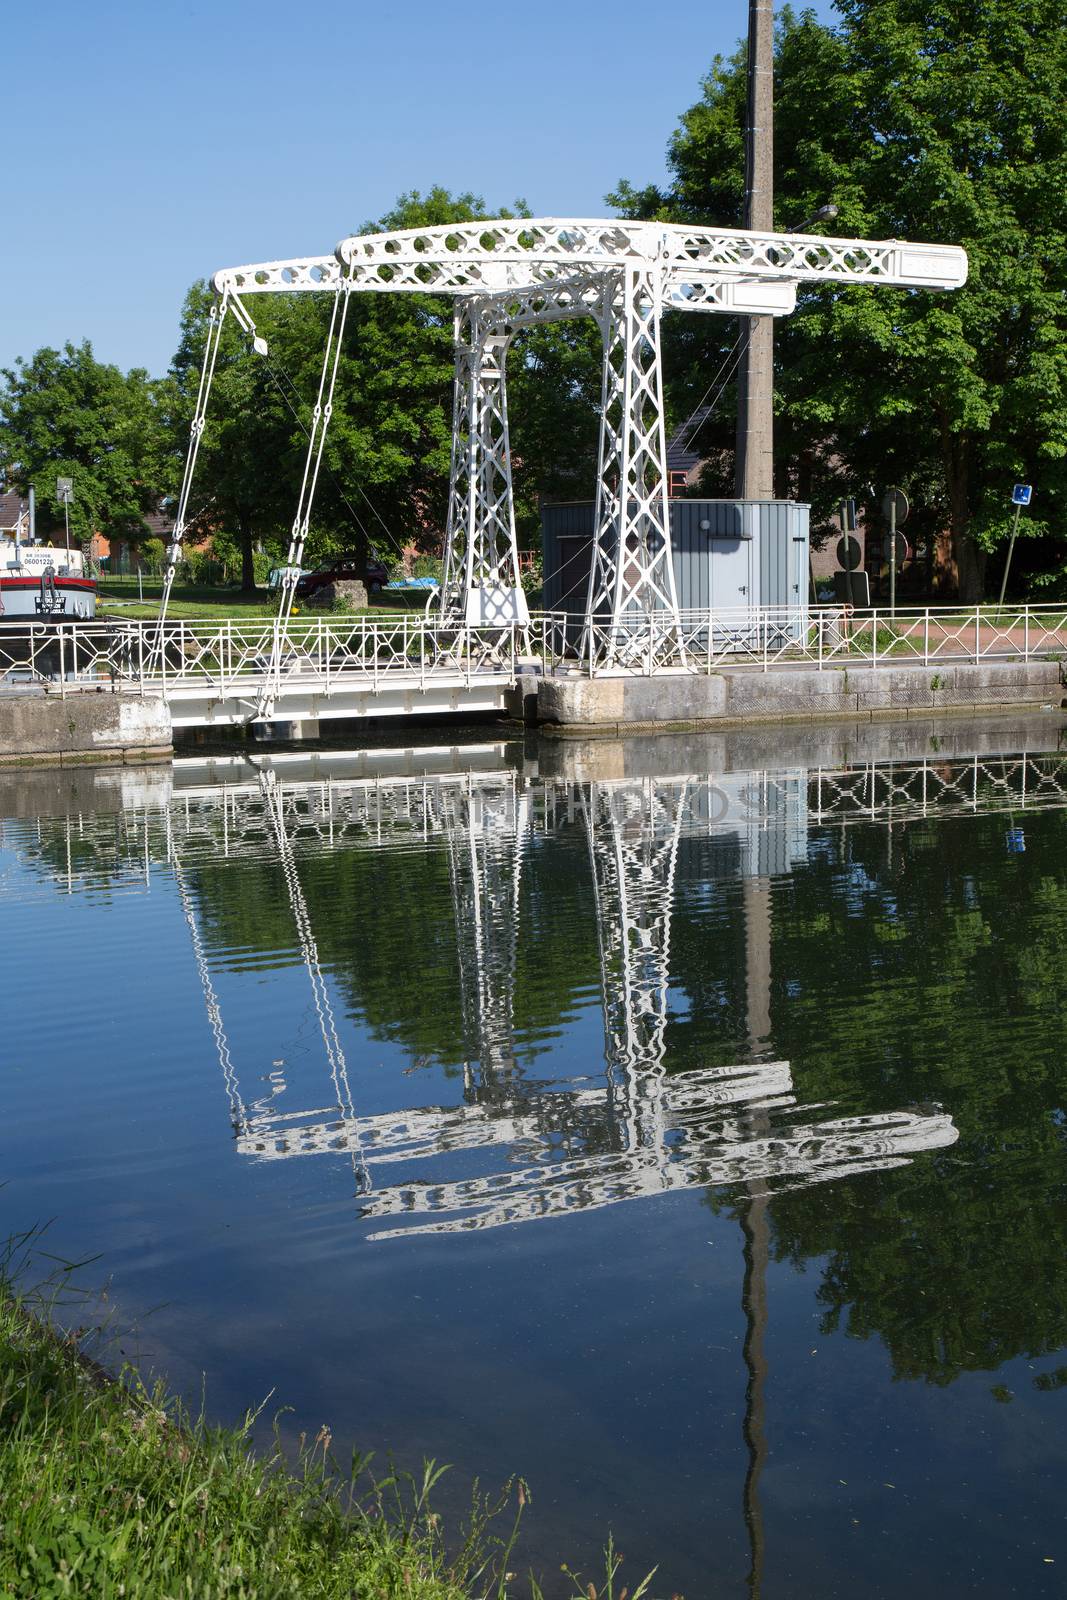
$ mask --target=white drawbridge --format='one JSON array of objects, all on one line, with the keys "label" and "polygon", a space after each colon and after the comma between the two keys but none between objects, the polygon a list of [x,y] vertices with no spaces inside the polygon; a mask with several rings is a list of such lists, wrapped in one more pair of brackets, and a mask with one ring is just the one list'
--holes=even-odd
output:
[{"label": "white drawbridge", "polygon": [[587,599],[583,652],[592,668],[641,663],[647,671],[685,656],[671,554],[660,329],[667,308],[734,316],[786,315],[794,309],[798,284],[824,282],[930,289],[958,288],[966,279],[967,255],[958,247],[840,239],[611,220],[499,219],[348,237],[329,255],[235,267],[214,274],[216,292],[164,590],[164,613],[189,514],[189,498],[225,316],[231,311],[265,354],[243,297],[256,293],[330,292],[334,300],[282,590],[281,625],[287,621],[299,572],[335,393],[349,298],[353,292],[434,294],[455,297],[455,377],[451,474],[440,605],[442,620],[462,625],[521,624],[526,620],[516,541],[506,389],[507,349],[526,326],[591,315],[601,327],[603,366],[594,556]]}]

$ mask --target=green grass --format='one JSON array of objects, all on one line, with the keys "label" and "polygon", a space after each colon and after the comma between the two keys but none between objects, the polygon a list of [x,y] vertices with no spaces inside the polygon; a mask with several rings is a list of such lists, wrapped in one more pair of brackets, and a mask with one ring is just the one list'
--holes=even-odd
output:
[{"label": "green grass", "polygon": [[[107,1600],[295,1600],[303,1596],[355,1600],[469,1600],[541,1595],[534,1579],[518,1580],[508,1567],[528,1493],[516,1479],[491,1503],[475,1491],[466,1528],[447,1544],[429,1496],[442,1471],[429,1462],[420,1481],[399,1472],[375,1481],[359,1456],[344,1468],[334,1459],[328,1428],[287,1456],[276,1425],[273,1448],[257,1453],[250,1443],[256,1412],[238,1429],[222,1430],[190,1414],[158,1384],[148,1388],[128,1366],[118,1382],[81,1353],[77,1336],[62,1334],[52,1319],[57,1291],[25,1293],[14,1287],[26,1267],[14,1259],[25,1238],[0,1256],[0,1600],[54,1600],[70,1596]],[[598,1587],[561,1568],[575,1600],[625,1600],[618,1578],[619,1560],[609,1544],[605,1580]],[[628,1598],[647,1594],[647,1579]]]},{"label": "green grass", "polygon": [[[167,612],[174,617],[222,619],[230,617],[252,620],[274,615],[274,599],[262,588],[248,595],[235,588],[175,583]],[[143,604],[138,601],[139,590],[136,577],[102,575],[98,584],[98,614],[126,618],[152,618],[158,614],[162,584],[160,579],[145,579],[143,585]]]},{"label": "green grass", "polygon": [[[168,616],[175,619],[198,620],[239,620],[254,621],[274,617],[277,601],[263,588],[247,594],[236,588],[175,583],[168,607]],[[152,619],[158,616],[161,590],[160,579],[145,580],[143,604],[139,601],[136,577],[109,578],[101,576],[98,587],[98,615],[117,618]],[[398,592],[363,610],[344,613],[351,616],[372,616],[382,621],[412,611],[421,613],[425,606],[425,595],[413,590],[414,599],[407,599]],[[296,609],[300,616],[317,616],[330,613],[298,605]]]}]

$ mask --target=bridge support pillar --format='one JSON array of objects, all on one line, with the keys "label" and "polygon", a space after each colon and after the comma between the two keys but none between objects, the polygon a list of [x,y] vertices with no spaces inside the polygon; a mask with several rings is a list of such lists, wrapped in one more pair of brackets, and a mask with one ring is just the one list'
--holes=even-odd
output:
[{"label": "bridge support pillar", "polygon": [[36,688],[19,687],[16,692],[0,693],[0,766],[8,762],[51,764],[119,763],[168,759],[172,753],[173,737],[171,718],[165,698],[131,693],[98,692],[96,688],[66,688],[65,692],[51,686]]},{"label": "bridge support pillar", "polygon": [[655,262],[626,267],[615,275],[601,305],[600,318],[604,346],[600,436],[594,546],[581,655],[595,668],[651,671],[669,661],[684,659],[670,536],[660,332],[663,291],[663,269]]},{"label": "bridge support pillar", "polygon": [[528,610],[520,581],[515,525],[506,390],[506,359],[511,336],[503,322],[479,298],[458,303],[455,318],[455,366],[452,458],[441,599],[442,615],[473,623],[528,622]]}]

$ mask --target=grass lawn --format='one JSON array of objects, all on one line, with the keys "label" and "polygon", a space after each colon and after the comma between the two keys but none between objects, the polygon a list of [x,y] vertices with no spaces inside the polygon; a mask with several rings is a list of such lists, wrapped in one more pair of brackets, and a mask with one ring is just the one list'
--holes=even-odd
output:
[{"label": "grass lawn", "polygon": [[[148,1390],[128,1367],[118,1382],[79,1353],[75,1338],[62,1335],[49,1320],[49,1298],[18,1293],[11,1281],[11,1247],[0,1261],[0,1600],[52,1600],[72,1596],[95,1600],[335,1600],[500,1600],[541,1597],[533,1578],[519,1579],[507,1569],[526,1494],[522,1484],[507,1485],[494,1506],[475,1498],[463,1539],[445,1541],[428,1496],[440,1472],[430,1464],[419,1482],[396,1473],[375,1483],[358,1458],[346,1471],[334,1460],[327,1428],[288,1459],[276,1438],[272,1450],[256,1454],[250,1444],[253,1415],[240,1430],[219,1430],[191,1417],[159,1386]],[[573,1600],[622,1600],[617,1559],[609,1547],[603,1586],[573,1578]],[[631,1600],[648,1591],[641,1583]]]},{"label": "grass lawn", "polygon": [[[276,608],[275,599],[264,588],[247,595],[235,588],[175,583],[168,607],[168,616],[175,619],[255,621],[274,617]],[[144,580],[143,603],[139,601],[137,580],[128,578],[115,579],[102,576],[99,582],[97,614],[103,617],[151,620],[158,616],[161,588],[159,579]],[[382,620],[411,611],[423,612],[426,596],[414,590],[410,599],[401,592],[380,598],[379,603],[361,611],[345,614],[356,616],[373,616]],[[323,611],[298,605],[295,609],[301,616],[330,615]]]}]

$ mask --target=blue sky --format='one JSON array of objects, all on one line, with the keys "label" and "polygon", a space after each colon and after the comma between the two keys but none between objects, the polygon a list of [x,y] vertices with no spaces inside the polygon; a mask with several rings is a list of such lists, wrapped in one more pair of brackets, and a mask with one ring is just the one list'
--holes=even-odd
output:
[{"label": "blue sky", "polygon": [[[339,237],[387,210],[400,192],[434,185],[480,193],[494,209],[523,196],[536,214],[599,216],[605,192],[623,175],[637,182],[663,178],[666,141],[715,52],[730,50],[746,27],[746,0],[679,0],[650,28],[648,7],[628,0],[451,3],[308,5],[220,0],[213,5],[121,0],[13,0],[4,23],[4,242],[0,258],[0,366],[41,346],[89,337],[99,358],[162,373],[174,349],[180,305],[189,283],[221,266],[331,250]],[[830,20],[830,0],[817,0],[816,13]]]}]

